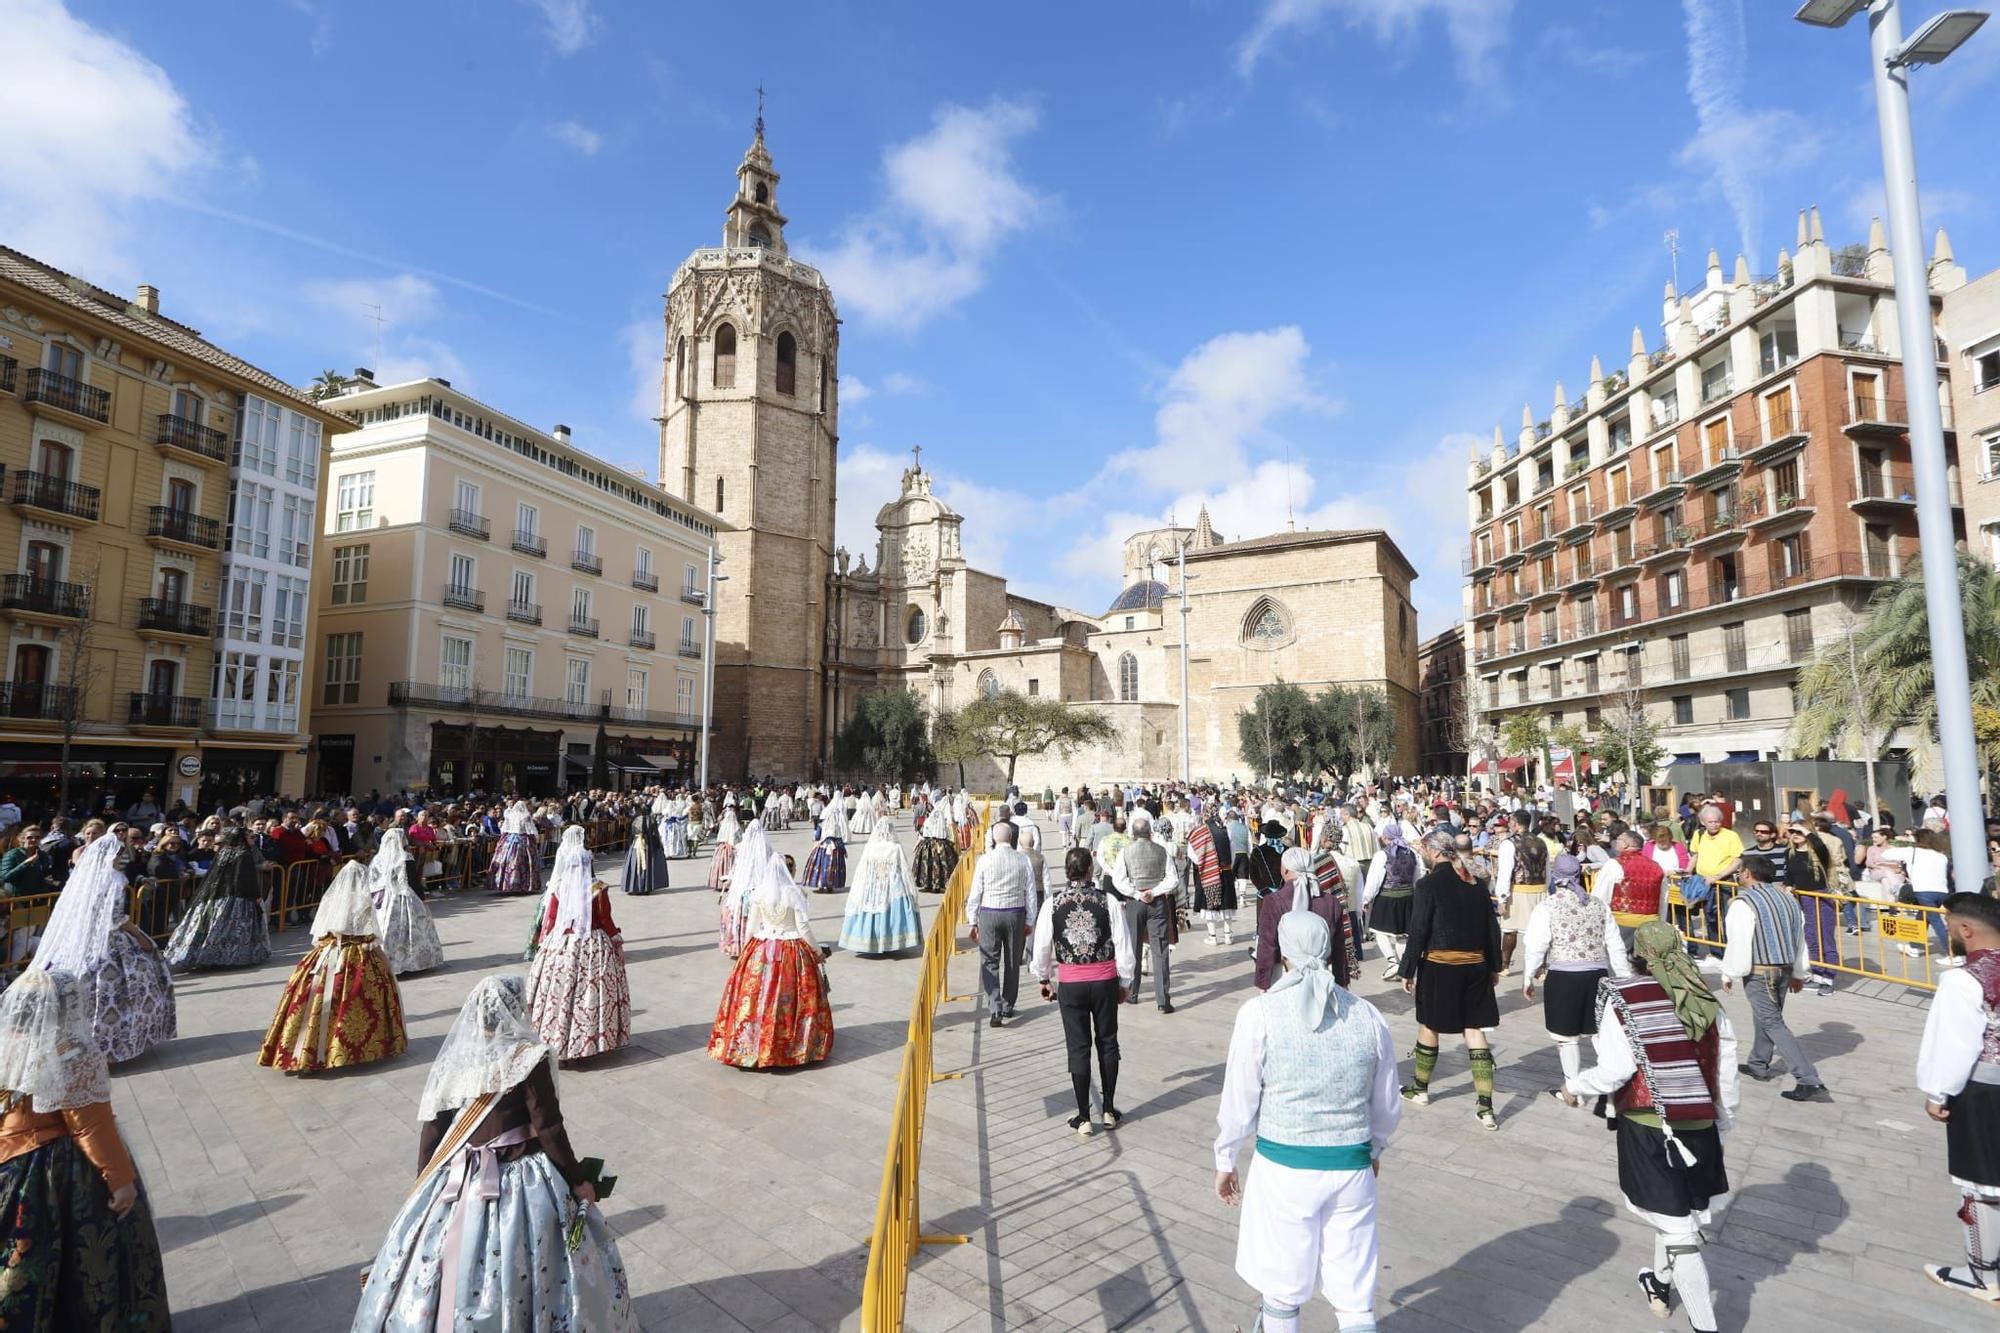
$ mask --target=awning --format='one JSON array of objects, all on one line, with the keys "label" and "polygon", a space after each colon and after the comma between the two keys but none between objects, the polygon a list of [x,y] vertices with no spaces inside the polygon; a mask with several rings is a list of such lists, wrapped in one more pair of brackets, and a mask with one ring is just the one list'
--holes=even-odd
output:
[{"label": "awning", "polygon": [[620,771],[638,773],[646,773],[658,771],[656,766],[643,756],[627,754],[618,757],[615,765]]},{"label": "awning", "polygon": [[676,756],[655,754],[642,756],[649,764],[658,769],[666,771],[677,770],[680,766],[680,760]]},{"label": "awning", "polygon": [[1513,772],[1525,767],[1527,759],[1519,757],[1510,757],[1501,759],[1499,765],[1502,772]]}]

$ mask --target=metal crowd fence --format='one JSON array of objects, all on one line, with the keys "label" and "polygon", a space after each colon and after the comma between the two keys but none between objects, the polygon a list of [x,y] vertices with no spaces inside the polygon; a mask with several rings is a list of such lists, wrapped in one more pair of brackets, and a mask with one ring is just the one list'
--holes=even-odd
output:
[{"label": "metal crowd fence", "polygon": [[[1892,982],[1923,990],[1937,989],[1933,950],[1944,953],[1943,908],[1861,895],[1790,889],[1804,913],[1807,949],[1815,967],[1849,975]],[[1687,903],[1681,891],[1686,874],[1668,877],[1667,916],[1694,945],[1720,950],[1727,946],[1725,922],[1729,905],[1739,887],[1734,880],[1712,881],[1714,897],[1707,905]],[[1860,933],[1846,935],[1846,922],[1851,916]]]},{"label": "metal crowd fence", "polygon": [[932,1038],[938,1005],[971,997],[948,995],[948,964],[955,953],[969,889],[990,819],[990,803],[975,827],[971,847],[962,852],[925,941],[924,953],[900,1068],[878,1202],[869,1242],[869,1255],[862,1295],[862,1328],[869,1333],[894,1333],[902,1327],[910,1264],[921,1244],[966,1244],[968,1235],[922,1233],[918,1198],[928,1091],[932,1083],[962,1077],[961,1073],[936,1073]]}]

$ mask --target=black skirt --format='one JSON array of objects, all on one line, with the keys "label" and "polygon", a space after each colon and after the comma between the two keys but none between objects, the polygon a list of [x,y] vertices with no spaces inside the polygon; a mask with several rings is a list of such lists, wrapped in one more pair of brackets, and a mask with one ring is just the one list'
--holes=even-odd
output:
[{"label": "black skirt", "polygon": [[1498,1027],[1499,1019],[1496,990],[1492,975],[1484,963],[1460,964],[1442,964],[1426,960],[1421,963],[1415,986],[1415,1011],[1419,1024],[1439,1034],[1458,1034],[1467,1030]]},{"label": "black skirt", "polygon": [[1398,936],[1407,934],[1413,910],[1414,889],[1407,888],[1400,891],[1400,896],[1390,896],[1396,890],[1382,889],[1369,908],[1368,929]]},{"label": "black skirt", "polygon": [[1978,1185],[2000,1188],[2000,1085],[1968,1082],[1964,1089],[1948,1102],[1950,1117],[1946,1122],[1948,1171],[1951,1177]]},{"label": "black skirt", "polygon": [[1596,1033],[1596,1001],[1601,980],[1607,975],[1606,969],[1599,968],[1586,971],[1549,971],[1544,979],[1543,992],[1546,1031],[1557,1037],[1578,1037]]},{"label": "black skirt", "polygon": [[1203,910],[1234,912],[1239,906],[1234,875],[1226,871],[1220,875],[1218,883],[1214,887],[1200,886],[1197,880],[1198,904]]},{"label": "black skirt", "polygon": [[1671,1154],[1664,1131],[1620,1117],[1616,1123],[1620,1189],[1633,1208],[1667,1217],[1682,1217],[1706,1209],[1711,1201],[1729,1192],[1720,1134],[1712,1124],[1704,1129],[1675,1129],[1675,1137],[1696,1159],[1693,1166],[1684,1165],[1678,1153]]}]

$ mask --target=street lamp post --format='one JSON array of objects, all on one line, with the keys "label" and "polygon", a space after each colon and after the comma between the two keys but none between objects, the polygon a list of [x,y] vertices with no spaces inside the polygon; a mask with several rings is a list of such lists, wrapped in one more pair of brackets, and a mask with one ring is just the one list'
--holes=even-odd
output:
[{"label": "street lamp post", "polygon": [[716,572],[723,559],[715,546],[711,544],[707,567],[707,583],[704,599],[705,642],[703,662],[703,690],[701,731],[699,739],[699,776],[698,789],[705,791],[707,787],[713,718],[713,694],[716,598],[717,584],[728,577]]},{"label": "street lamp post", "polygon": [[1905,42],[1898,0],[1809,0],[1794,16],[1815,26],[1838,27],[1867,8],[1899,329],[1939,734],[1951,828],[1952,858],[1958,884],[1978,886],[1988,874],[1979,768],[1973,726],[1954,524],[1937,381],[1935,337],[1919,205],[1907,79],[1909,67],[1941,61],[1983,23],[1987,15],[1974,11],[1945,11]]},{"label": "street lamp post", "polygon": [[1179,543],[1178,556],[1179,594],[1181,627],[1179,651],[1182,781],[1192,787],[1189,679],[1189,650],[1188,635],[1190,610],[1187,587],[1188,577],[1185,566],[1187,542]]}]

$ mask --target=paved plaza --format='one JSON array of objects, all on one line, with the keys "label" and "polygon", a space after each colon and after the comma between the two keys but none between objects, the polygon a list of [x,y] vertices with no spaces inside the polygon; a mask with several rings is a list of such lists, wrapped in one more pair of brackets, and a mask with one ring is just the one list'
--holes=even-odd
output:
[{"label": "paved plaza", "polygon": [[[635,1004],[633,1046],[559,1077],[565,1112],[578,1154],[604,1157],[620,1184],[606,1205],[648,1330],[809,1330],[854,1328],[898,1060],[919,963],[835,956],[830,965],[838,1037],[828,1065],[775,1075],[725,1069],[704,1052],[728,964],[715,948],[714,895],[689,887],[651,898],[617,897]],[[1174,957],[1176,1015],[1145,1004],[1123,1010],[1122,1129],[1084,1142],[1071,1133],[1059,1019],[1025,982],[1022,1018],[995,1032],[970,1003],[947,1005],[936,1033],[939,1068],[969,1072],[933,1088],[922,1181],[926,1230],[969,1233],[971,1244],[926,1250],[911,1275],[909,1329],[1021,1333],[1074,1329],[1229,1330],[1249,1323],[1255,1300],[1233,1273],[1236,1216],[1213,1198],[1209,1151],[1229,1026],[1250,981],[1243,950],[1209,950],[1196,933]],[[393,1063],[303,1079],[256,1067],[255,1053],[304,934],[284,936],[270,965],[181,981],[179,1040],[119,1070],[115,1106],[153,1199],[179,1329],[304,1332],[347,1327],[359,1276],[416,1171],[416,1104],[431,1058],[476,977],[519,968],[533,905],[477,895],[433,903],[449,962],[438,974],[403,979],[411,1052]],[[1968,1328],[1981,1312],[1921,1279],[1920,1259],[1950,1260],[1963,1242],[1943,1172],[1943,1133],[1924,1119],[1910,1076],[1924,1011],[1883,997],[1795,997],[1794,1022],[1838,1099],[1832,1106],[1795,1106],[1751,1082],[1728,1149],[1737,1201],[1709,1252],[1723,1328]],[[1499,1133],[1477,1128],[1463,1052],[1446,1046],[1431,1107],[1409,1110],[1383,1169],[1381,1311],[1384,1329],[1654,1329],[1632,1277],[1651,1257],[1651,1233],[1621,1212],[1610,1134],[1541,1096],[1557,1077],[1555,1053],[1511,989],[1499,1038]],[[1383,1007],[1406,1050],[1413,1031],[1408,1001],[1369,958],[1360,990]],[[835,937],[843,897],[812,898],[822,940]],[[953,964],[954,991],[974,990],[978,963],[969,953]],[[675,863],[675,884],[699,884],[706,863]],[[1306,1329],[1335,1328],[1323,1302],[1306,1311]],[[1728,1008],[1747,1045],[1750,1018],[1739,994]],[[803,861],[808,839],[794,832],[775,841]]]}]

